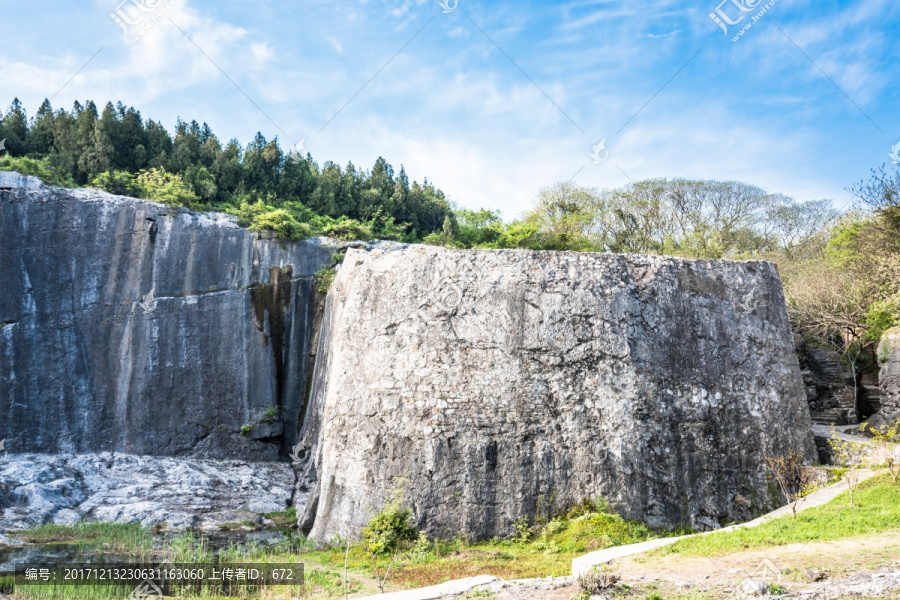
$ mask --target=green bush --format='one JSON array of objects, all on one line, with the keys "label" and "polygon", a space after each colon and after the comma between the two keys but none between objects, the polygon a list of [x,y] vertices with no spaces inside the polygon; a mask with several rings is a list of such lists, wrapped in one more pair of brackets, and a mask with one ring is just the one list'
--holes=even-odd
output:
[{"label": "green bush", "polygon": [[143,198],[158,201],[173,206],[190,206],[197,203],[199,199],[185,183],[180,175],[168,172],[163,168],[146,170],[141,170],[136,179],[136,183],[140,190]]},{"label": "green bush", "polygon": [[367,550],[371,553],[376,555],[398,550],[419,539],[419,533],[410,522],[412,511],[403,505],[403,487],[398,487],[392,492],[391,496],[384,509],[379,513],[372,517],[368,524],[362,531],[362,538]]},{"label": "green bush", "polygon": [[254,203],[250,203],[245,200],[236,208],[226,209],[227,212],[237,217],[237,225],[248,228],[253,224],[255,218],[275,208],[265,205],[260,199]]},{"label": "green bush", "polygon": [[320,293],[326,294],[329,292],[335,276],[336,272],[334,268],[324,268],[324,267],[316,272],[315,276],[317,283],[317,288]]},{"label": "green bush", "polygon": [[265,423],[274,423],[278,414],[278,408],[272,405],[269,405],[262,418],[260,422]]},{"label": "green bush", "polygon": [[143,191],[136,181],[135,176],[130,173],[122,171],[107,171],[95,177],[90,183],[90,187],[101,189],[110,193],[123,196],[138,197],[143,197]]},{"label": "green bush", "polygon": [[322,230],[323,235],[346,241],[355,241],[357,240],[368,241],[372,239],[372,231],[370,227],[361,223],[354,219],[346,219],[341,219],[334,223],[325,226]]},{"label": "green bush", "polygon": [[48,184],[54,186],[74,188],[76,184],[68,173],[65,173],[53,167],[48,158],[44,158],[40,160],[36,160],[25,157],[12,157],[7,155],[0,159],[0,171],[12,171],[24,175],[38,177]]},{"label": "green bush", "polygon": [[285,240],[300,240],[308,238],[312,233],[310,226],[308,224],[298,222],[286,209],[275,209],[258,215],[254,217],[250,229],[259,232],[267,231],[272,233],[277,238]]}]

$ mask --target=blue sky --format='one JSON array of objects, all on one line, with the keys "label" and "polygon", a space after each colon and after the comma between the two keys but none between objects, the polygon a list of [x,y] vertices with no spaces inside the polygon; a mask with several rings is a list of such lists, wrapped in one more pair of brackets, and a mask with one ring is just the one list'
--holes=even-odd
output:
[{"label": "blue sky", "polygon": [[[883,0],[848,2],[778,0],[735,42],[731,38],[772,0],[681,1],[583,0],[568,2],[444,0],[448,13],[437,0],[296,0],[290,1],[111,0],[19,2],[0,0],[5,38],[0,49],[0,101],[5,105],[18,95],[31,115],[44,98],[54,96],[54,107],[70,108],[74,99],[121,100],[172,129],[177,117],[208,122],[221,138],[237,137],[245,145],[257,131],[287,147],[301,140],[317,160],[370,167],[380,154],[418,180],[426,176],[462,206],[499,209],[510,219],[528,207],[541,186],[574,177],[582,185],[614,187],[653,176],[743,180],[803,200],[829,198],[843,208],[853,199],[844,189],[890,159],[891,147],[900,141],[900,3]],[[137,22],[133,4],[142,2],[151,16],[129,30],[130,40],[109,15],[117,10]],[[604,138],[608,157],[597,165],[591,158],[592,147]],[[726,34],[709,15],[718,9],[733,22]]]}]

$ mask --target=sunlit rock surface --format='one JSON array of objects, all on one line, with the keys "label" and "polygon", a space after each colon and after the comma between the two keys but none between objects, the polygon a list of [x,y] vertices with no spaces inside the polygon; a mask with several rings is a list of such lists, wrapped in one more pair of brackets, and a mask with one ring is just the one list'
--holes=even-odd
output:
[{"label": "sunlit rock surface", "polygon": [[262,527],[267,524],[264,514],[286,510],[293,496],[291,465],[271,462],[255,463],[101,453],[72,456],[38,454],[10,455],[0,463],[0,509],[0,531],[13,531],[48,523],[70,525],[83,520],[116,523],[139,523],[146,527],[163,526],[168,530],[200,529],[217,530],[224,526],[250,522]]},{"label": "sunlit rock surface", "polygon": [[96,191],[50,188],[36,179],[0,171],[0,416],[0,434],[10,452],[70,452],[117,451],[138,454],[272,460],[291,451],[306,398],[318,301],[314,273],[330,261],[335,248],[323,239],[291,244],[262,238],[236,225],[231,216],[198,213]]},{"label": "sunlit rock surface", "polygon": [[316,365],[316,383],[301,443],[312,452],[304,473],[313,493],[301,523],[316,539],[327,540],[336,534],[355,535],[400,484],[418,525],[433,536],[463,534],[478,538],[511,535],[514,521],[544,516],[589,497],[604,495],[622,515],[660,527],[685,526],[708,528],[749,518],[774,505],[762,457],[796,450],[815,458],[810,419],[779,277],[771,263],[688,260],[648,256],[517,251],[453,251],[423,246],[385,252],[349,251],[333,285],[322,329],[330,334]]},{"label": "sunlit rock surface", "polygon": [[877,352],[879,365],[880,411],[869,420],[869,424],[878,427],[890,425],[900,418],[900,328],[894,328],[887,331],[883,334]]}]

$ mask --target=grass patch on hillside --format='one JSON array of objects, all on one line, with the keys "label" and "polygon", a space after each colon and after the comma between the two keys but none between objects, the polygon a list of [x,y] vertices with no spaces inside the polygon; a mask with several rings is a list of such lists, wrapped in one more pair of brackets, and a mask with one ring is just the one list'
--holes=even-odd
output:
[{"label": "grass patch on hillside", "polygon": [[[463,538],[430,541],[423,536],[377,555],[376,563],[382,575],[393,562],[386,589],[414,588],[485,573],[504,578],[525,578],[569,575],[573,558],[596,549],[645,541],[659,535],[641,523],[627,521],[610,511],[602,500],[585,503],[562,516],[532,524],[523,521],[516,524],[516,539],[471,542]],[[152,532],[137,525],[80,524],[72,527],[47,525],[19,533],[18,537],[37,543],[78,543],[90,550],[137,553],[147,558],[168,558],[177,563],[252,562],[288,563],[303,562],[306,568],[307,592],[310,598],[342,598],[347,544],[338,538],[324,548],[318,549],[299,533],[287,532],[284,539],[274,544],[251,540],[238,541],[215,554],[202,534],[189,531],[167,537],[162,547],[152,548]],[[347,565],[348,593],[378,593],[372,559],[363,542],[351,543]],[[62,598],[105,599],[108,589],[68,588],[60,591]],[[264,515],[275,521],[296,522],[296,512],[292,510]],[[43,599],[42,592],[20,590],[15,597]]]},{"label": "grass patch on hillside", "polygon": [[[612,512],[602,502],[592,507],[581,507],[568,515],[534,526],[518,524],[519,534],[516,539],[470,542],[463,538],[450,540],[418,541],[405,551],[379,555],[377,564],[382,573],[393,560],[389,583],[405,588],[433,585],[442,582],[486,573],[506,579],[514,579],[569,575],[573,558],[597,549],[640,542],[660,536],[641,523],[627,521]],[[337,541],[330,548],[304,554],[303,559],[308,563],[316,563],[330,569],[342,569],[346,558],[349,571],[374,576],[372,559],[362,544],[352,544],[347,558],[346,546]]]},{"label": "grass patch on hillside", "polygon": [[655,555],[676,554],[684,556],[712,556],[812,541],[828,541],[900,529],[900,486],[893,484],[889,475],[881,475],[862,482],[854,496],[855,506],[850,506],[848,493],[842,494],[826,504],[800,512],[795,520],[788,516],[775,519],[757,527],[693,537],[653,551]]}]

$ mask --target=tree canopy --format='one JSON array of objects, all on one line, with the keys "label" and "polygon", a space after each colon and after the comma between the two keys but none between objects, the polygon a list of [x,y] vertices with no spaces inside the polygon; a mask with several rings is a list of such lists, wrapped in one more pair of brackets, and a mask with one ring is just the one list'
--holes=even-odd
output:
[{"label": "tree canopy", "polygon": [[345,219],[368,225],[371,235],[413,241],[443,229],[444,221],[454,213],[443,192],[428,182],[411,182],[402,165],[398,172],[381,156],[369,171],[360,169],[351,162],[344,167],[329,161],[320,166],[311,156],[286,155],[277,139],[267,140],[260,132],[244,147],[235,138],[223,143],[206,123],[177,121],[172,134],[160,123],[143,117],[135,108],[109,102],[101,111],[93,101],[76,102],[71,110],[54,109],[46,99],[30,119],[20,101],[15,98],[0,122],[0,139],[5,138],[9,156],[5,167],[41,177],[53,184],[97,187],[115,193],[143,197],[204,210],[235,210],[261,202],[267,211],[283,210],[293,219],[318,217],[317,230]]}]

